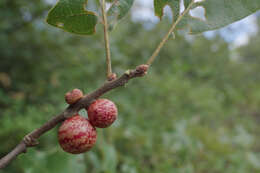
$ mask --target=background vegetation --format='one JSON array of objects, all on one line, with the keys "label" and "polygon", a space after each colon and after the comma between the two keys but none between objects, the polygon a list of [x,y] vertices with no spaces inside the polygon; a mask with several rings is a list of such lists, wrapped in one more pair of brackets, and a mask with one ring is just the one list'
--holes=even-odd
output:
[{"label": "background vegetation", "polygon": [[[119,118],[113,126],[105,130],[98,129],[98,141],[93,150],[83,155],[71,155],[62,151],[57,142],[57,129],[51,131],[41,138],[39,146],[28,150],[27,154],[20,156],[2,172],[13,173],[19,172],[30,173],[60,173],[82,172],[95,173],[112,173],[116,172],[129,173],[141,172],[146,173],[157,172],[172,173],[247,173],[260,172],[260,140],[259,136],[260,106],[260,32],[248,41],[248,45],[234,49],[218,35],[210,39],[200,35],[188,39],[181,34],[176,35],[175,41],[171,40],[163,50],[145,78],[132,80],[125,88],[117,89],[104,96],[114,101],[118,105],[119,113]],[[1,0],[0,5],[0,137],[1,144],[0,151],[0,157],[4,156],[21,140],[24,135],[40,125],[65,108],[64,93],[74,88],[80,88],[86,93],[100,86],[105,79],[105,64],[102,29],[98,30],[96,35],[89,37],[79,37],[61,31],[47,25],[44,21],[46,10],[51,7],[42,0],[35,2],[23,0],[16,1],[10,0]],[[169,23],[166,19],[162,24],[146,31],[142,23],[135,23],[126,18],[111,34],[112,55],[114,71],[121,75],[124,70],[145,62],[169,27]],[[82,115],[87,116],[83,110]]]}]

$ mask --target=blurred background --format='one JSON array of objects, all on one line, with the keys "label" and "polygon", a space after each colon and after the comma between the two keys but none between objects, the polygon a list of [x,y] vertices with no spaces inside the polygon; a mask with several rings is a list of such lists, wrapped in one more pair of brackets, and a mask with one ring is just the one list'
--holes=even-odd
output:
[{"label": "blurred background", "polygon": [[[188,36],[182,32],[176,33],[174,41],[172,37],[154,63],[146,77],[132,80],[125,87],[117,89],[103,96],[112,100],[117,104],[119,111],[119,119],[108,129],[98,129],[98,140],[96,145],[89,153],[78,155],[73,155],[63,152],[57,141],[57,128],[50,131],[40,138],[40,145],[28,150],[27,154],[22,154],[5,169],[0,173],[74,173],[140,173],[255,173],[260,172],[260,53],[259,47],[260,43],[260,18],[257,14],[218,31],[208,32],[202,35]],[[97,33],[93,36],[75,36],[47,25],[44,20],[53,2],[42,0],[35,1],[19,0],[0,0],[0,7],[0,158],[8,153],[27,133],[40,126],[54,115],[61,112],[66,106],[64,99],[64,93],[74,88],[79,88],[87,93],[99,87],[105,80],[105,63],[103,35],[101,25],[97,25]],[[168,30],[170,23],[170,17],[166,17],[159,25],[157,20],[149,14],[150,6],[139,0],[132,9],[131,14],[122,21],[111,34],[111,44],[113,69],[118,75],[122,74],[125,70],[146,62],[160,40]],[[85,111],[81,111],[82,115],[87,116]]]}]

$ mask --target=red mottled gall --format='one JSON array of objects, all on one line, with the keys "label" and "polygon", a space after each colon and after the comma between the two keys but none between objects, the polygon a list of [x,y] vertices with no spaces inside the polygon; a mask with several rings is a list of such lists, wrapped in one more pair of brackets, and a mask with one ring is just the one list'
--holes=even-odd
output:
[{"label": "red mottled gall", "polygon": [[89,106],[89,107],[87,111],[88,113],[89,120],[92,125],[96,127],[103,128],[109,127],[117,118],[117,115],[118,113],[116,105],[111,101],[107,99],[99,99],[95,101]]},{"label": "red mottled gall", "polygon": [[82,153],[90,150],[96,142],[97,134],[95,127],[93,127],[87,119],[79,115],[76,115],[69,118],[63,122],[58,131],[58,139],[59,143],[63,150],[69,153],[76,154]]}]

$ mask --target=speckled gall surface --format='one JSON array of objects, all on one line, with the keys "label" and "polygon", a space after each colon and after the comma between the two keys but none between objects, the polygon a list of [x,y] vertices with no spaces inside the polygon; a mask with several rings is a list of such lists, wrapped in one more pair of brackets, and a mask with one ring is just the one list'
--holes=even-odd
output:
[{"label": "speckled gall surface", "polygon": [[59,143],[63,150],[70,153],[75,154],[77,154],[85,152],[90,150],[96,142],[97,134],[95,127],[93,127],[87,119],[81,116],[77,115],[74,116],[70,118],[69,118],[63,122],[58,131],[58,137]]},{"label": "speckled gall surface", "polygon": [[116,105],[111,101],[107,99],[99,99],[95,101],[89,106],[88,110],[88,115],[90,123],[94,126],[97,127],[101,128],[105,128],[109,126],[117,119],[117,115],[118,113]]}]

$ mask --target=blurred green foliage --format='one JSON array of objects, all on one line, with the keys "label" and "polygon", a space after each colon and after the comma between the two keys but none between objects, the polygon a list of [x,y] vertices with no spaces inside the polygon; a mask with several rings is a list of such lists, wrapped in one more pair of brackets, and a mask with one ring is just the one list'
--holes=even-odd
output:
[{"label": "blurred green foliage", "polygon": [[[217,35],[212,40],[202,36],[186,37],[181,34],[177,35],[175,40],[170,40],[150,70],[148,75],[142,79],[134,79],[124,87],[115,90],[103,96],[112,100],[118,105],[119,113],[119,118],[114,125],[107,129],[98,129],[98,141],[93,150],[83,155],[71,155],[62,151],[57,142],[57,129],[52,130],[40,138],[40,145],[28,150],[27,154],[21,155],[0,173],[46,173],[70,173],[74,172],[85,173],[113,173],[117,172],[128,173],[156,173],[160,172],[169,173],[247,173],[260,172],[260,140],[259,136],[260,106],[260,33],[249,40],[249,44],[234,50],[229,49],[229,44]],[[66,107],[64,100],[64,93],[74,88],[80,88],[86,93],[100,86],[105,79],[105,65],[103,36],[101,26],[93,37],[79,37],[61,31],[47,25],[44,21],[47,10],[51,7],[42,0],[35,2],[4,0],[0,0],[0,139],[1,143],[0,152],[0,158],[8,153],[22,138],[25,134],[38,127]],[[142,23],[134,23],[125,18],[111,34],[111,42],[114,71],[120,74],[129,68],[133,68],[137,65],[145,62],[170,25],[166,20],[159,25],[150,30],[145,30]],[[85,111],[81,111],[82,115],[87,116]]]}]

